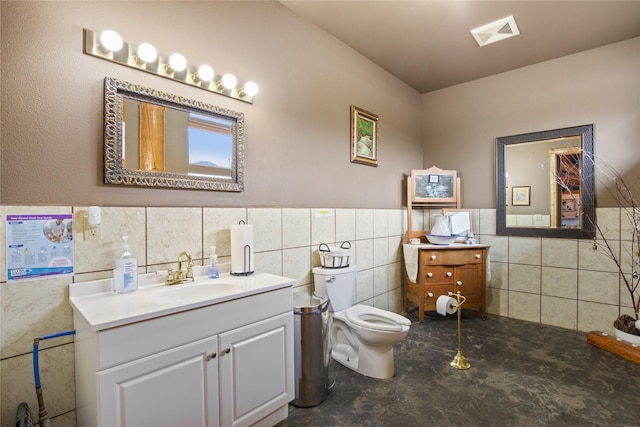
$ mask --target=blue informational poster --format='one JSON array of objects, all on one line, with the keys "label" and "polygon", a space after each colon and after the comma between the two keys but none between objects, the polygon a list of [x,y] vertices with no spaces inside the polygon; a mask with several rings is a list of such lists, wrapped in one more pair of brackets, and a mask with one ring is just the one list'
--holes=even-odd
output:
[{"label": "blue informational poster", "polygon": [[73,243],[73,214],[18,214],[6,216],[6,256],[7,276],[8,280],[38,279],[61,275],[68,275],[73,274],[74,268],[73,256],[74,252]]}]

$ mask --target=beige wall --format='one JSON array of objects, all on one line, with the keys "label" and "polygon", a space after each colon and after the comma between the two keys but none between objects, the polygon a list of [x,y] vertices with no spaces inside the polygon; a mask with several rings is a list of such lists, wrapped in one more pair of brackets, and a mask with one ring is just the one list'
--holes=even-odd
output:
[{"label": "beige wall", "polygon": [[[425,147],[424,166],[437,165],[444,169],[457,169],[462,179],[463,205],[478,208],[495,207],[495,139],[499,137],[594,123],[594,149],[597,163],[604,160],[635,182],[640,174],[640,59],[640,37],[630,40],[433,92],[422,95],[422,122]],[[597,206],[615,206],[599,183],[596,188]],[[636,195],[640,198],[640,187]]]},{"label": "beige wall", "polygon": [[[401,208],[403,174],[421,166],[420,94],[322,31],[297,18],[290,10],[275,2],[90,2],[2,2],[2,109],[1,202],[5,204],[79,204],[109,206],[221,206],[360,207]],[[246,113],[245,192],[235,193],[128,188],[102,184],[103,77],[109,76]],[[253,106],[83,54],[83,27],[97,31],[110,28],[117,30],[128,43],[152,42],[163,55],[180,50],[192,64],[210,63],[217,72],[234,72],[240,81],[254,80],[261,86]],[[351,103],[379,115],[379,164],[378,168],[350,163],[350,134],[349,111]]]}]

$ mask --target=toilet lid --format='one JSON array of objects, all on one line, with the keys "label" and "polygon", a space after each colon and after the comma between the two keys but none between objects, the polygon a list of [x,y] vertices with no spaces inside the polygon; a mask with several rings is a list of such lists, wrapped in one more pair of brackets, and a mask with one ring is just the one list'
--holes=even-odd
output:
[{"label": "toilet lid", "polygon": [[385,331],[391,331],[396,332],[400,331],[406,326],[411,326],[411,321],[403,316],[384,310],[361,304],[357,304],[346,310],[346,316],[349,321],[355,324],[366,328]]}]

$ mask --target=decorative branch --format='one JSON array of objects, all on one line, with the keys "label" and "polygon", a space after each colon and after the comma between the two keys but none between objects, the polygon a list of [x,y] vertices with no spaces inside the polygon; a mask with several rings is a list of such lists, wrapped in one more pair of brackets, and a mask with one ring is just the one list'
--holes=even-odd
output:
[{"label": "decorative branch", "polygon": [[[603,249],[604,254],[614,262],[630,296],[635,317],[632,322],[620,322],[625,324],[636,323],[640,318],[640,278],[639,274],[640,266],[640,204],[620,173],[603,160],[596,163],[593,157],[588,157],[592,162],[596,171],[595,178],[602,183],[623,214],[621,218],[621,233],[630,232],[630,246],[622,237],[619,245],[620,249],[619,253],[608,239],[606,233],[600,226],[596,220],[583,213],[580,201],[574,194],[570,186],[570,176],[579,176],[582,182],[585,178],[582,174],[581,165],[582,161],[577,164],[572,164],[569,169],[569,173],[549,173],[559,186],[572,196],[571,197],[580,211],[583,219],[591,223],[596,231],[596,236],[593,242],[593,250]],[[628,256],[631,261],[631,265],[626,265],[624,256]],[[631,326],[635,335],[640,335],[640,330]],[[584,185],[580,185],[581,192],[588,191]],[[623,224],[630,224],[631,230],[627,229]],[[588,156],[587,153],[582,152],[582,156]]]}]

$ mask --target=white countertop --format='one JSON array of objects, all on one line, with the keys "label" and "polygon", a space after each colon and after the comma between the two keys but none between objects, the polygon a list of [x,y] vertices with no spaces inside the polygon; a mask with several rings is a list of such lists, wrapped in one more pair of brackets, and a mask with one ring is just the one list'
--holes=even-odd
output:
[{"label": "white countertop", "polygon": [[295,279],[259,272],[244,276],[238,276],[227,273],[221,274],[219,278],[196,277],[194,282],[168,286],[163,283],[166,272],[139,275],[139,291],[123,294],[114,294],[110,291],[112,278],[71,284],[69,289],[70,303],[75,313],[83,316],[93,330],[102,330],[215,304],[274,290],[293,286]]}]

